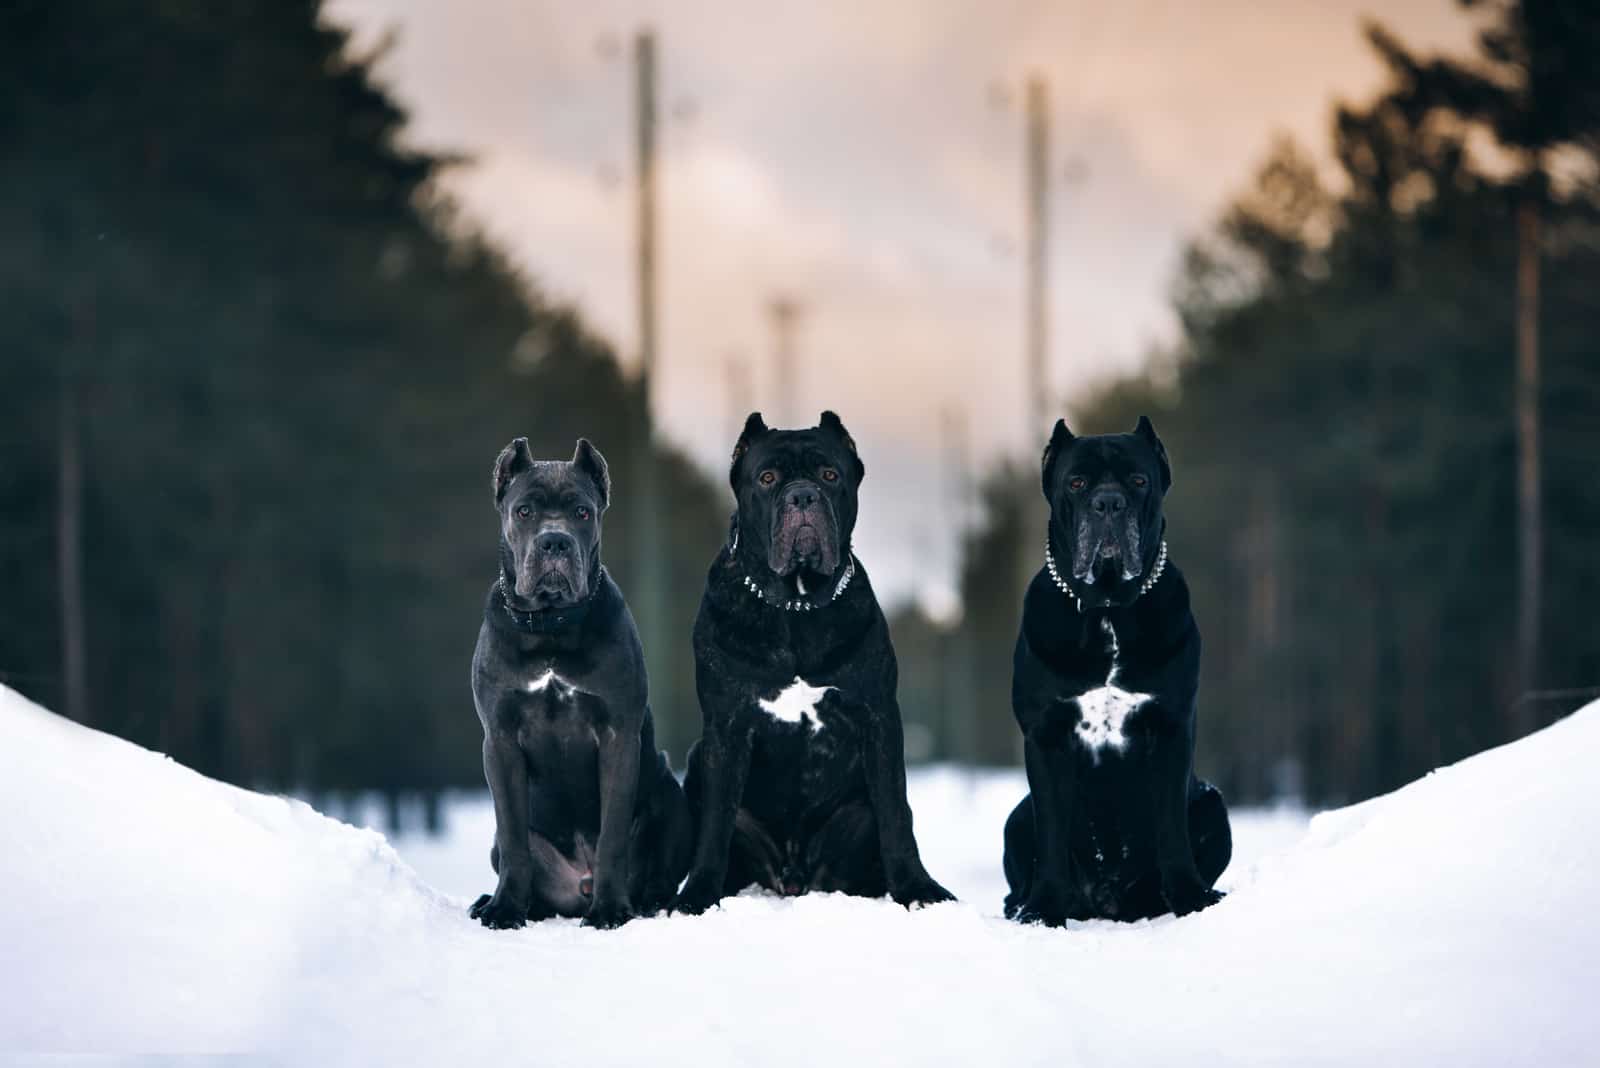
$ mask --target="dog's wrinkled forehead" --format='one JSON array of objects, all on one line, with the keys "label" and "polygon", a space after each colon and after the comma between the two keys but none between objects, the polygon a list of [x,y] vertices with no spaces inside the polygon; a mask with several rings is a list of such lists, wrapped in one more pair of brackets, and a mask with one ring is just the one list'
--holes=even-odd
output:
[{"label": "dog's wrinkled forehead", "polygon": [[555,501],[567,499],[593,507],[597,504],[598,491],[594,481],[571,462],[562,460],[541,460],[534,462],[530,468],[516,477],[510,485],[506,498],[507,503],[532,495]]},{"label": "dog's wrinkled forehead", "polygon": [[1062,473],[1065,478],[1084,477],[1091,487],[1108,480],[1124,483],[1134,474],[1142,474],[1154,484],[1159,480],[1159,461],[1154,450],[1135,434],[1110,434],[1077,438],[1065,458]]},{"label": "dog's wrinkled forehead", "polygon": [[751,445],[743,458],[741,481],[747,484],[757,479],[762,471],[775,469],[785,480],[804,477],[816,479],[823,468],[832,468],[842,475],[846,473],[850,454],[833,435],[813,430],[781,430],[771,432]]},{"label": "dog's wrinkled forehead", "polygon": [[1132,433],[1081,436],[1074,435],[1063,420],[1057,420],[1041,459],[1041,487],[1053,508],[1077,479],[1083,479],[1080,490],[1110,481],[1153,488],[1157,499],[1170,488],[1172,481],[1171,466],[1165,448],[1148,417],[1142,416]]},{"label": "dog's wrinkled forehead", "polygon": [[729,476],[736,493],[754,485],[763,471],[772,470],[787,479],[802,477],[817,478],[825,468],[832,468],[838,478],[824,478],[824,487],[829,492],[848,487],[852,494],[864,477],[865,469],[851,436],[836,413],[830,410],[822,412],[817,426],[801,429],[779,430],[768,427],[759,412],[751,412],[733,450]]}]

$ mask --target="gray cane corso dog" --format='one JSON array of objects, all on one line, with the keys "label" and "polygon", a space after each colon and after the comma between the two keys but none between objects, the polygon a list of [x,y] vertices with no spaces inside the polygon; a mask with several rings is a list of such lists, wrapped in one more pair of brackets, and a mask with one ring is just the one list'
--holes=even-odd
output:
[{"label": "gray cane corso dog", "polygon": [[891,897],[906,906],[949,900],[952,896],[929,876],[918,854],[907,797],[896,662],[885,620],[864,570],[850,551],[863,467],[852,440],[834,412],[824,412],[817,428],[771,431],[757,412],[749,417],[735,449],[729,478],[738,502],[728,541],[711,565],[693,637],[704,734],[690,755],[685,789],[698,823],[694,865],[675,907],[696,914],[752,883],[788,896],[816,890]]},{"label": "gray cane corso dog", "polygon": [[1059,420],[1042,458],[1042,487],[1050,506],[1045,565],[1026,591],[1013,671],[1012,706],[1024,736],[1029,793],[1005,824],[1006,914],[1019,921],[1050,923],[1098,917],[1126,920],[1199,910],[1221,898],[1212,886],[1231,858],[1231,833],[1222,796],[1193,774],[1200,639],[1183,576],[1168,557],[1162,503],[1172,477],[1167,454],[1148,418],[1141,418],[1134,433],[1077,437]]},{"label": "gray cane corso dog", "polygon": [[684,796],[655,740],[640,639],[622,594],[601,564],[601,517],[609,502],[610,486],[605,459],[587,440],[579,439],[572,461],[534,461],[523,437],[503,449],[493,469],[493,493],[499,517],[500,574],[488,592],[472,667],[473,695],[484,733],[484,768],[494,801],[496,830],[490,861],[499,877],[495,892],[479,898],[469,913],[490,928],[509,928],[552,916],[581,916],[586,925],[610,928],[668,905],[687,868],[692,832]]}]

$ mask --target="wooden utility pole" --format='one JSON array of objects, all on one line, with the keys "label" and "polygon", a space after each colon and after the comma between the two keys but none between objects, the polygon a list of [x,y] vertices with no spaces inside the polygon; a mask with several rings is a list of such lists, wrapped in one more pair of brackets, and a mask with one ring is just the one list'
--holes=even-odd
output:
[{"label": "wooden utility pole", "polygon": [[[1053,403],[1048,386],[1048,202],[1050,163],[1048,86],[1042,76],[1034,75],[1027,80],[1025,92],[1025,214],[1026,242],[1024,392],[1025,458],[1037,463],[1051,428]],[[1043,547],[1049,512],[1041,494],[1030,492],[1023,496],[1019,518],[1022,540],[1017,549],[1015,587],[1020,605],[1021,595],[1043,564]]]},{"label": "wooden utility pole", "polygon": [[779,295],[771,299],[769,309],[774,328],[773,367],[773,386],[775,397],[772,413],[776,427],[800,425],[794,420],[805,420],[796,397],[796,360],[794,344],[795,327],[802,311],[802,304],[793,297]]},{"label": "wooden utility pole", "polygon": [[659,716],[671,724],[678,712],[660,702],[663,695],[676,693],[671,676],[680,651],[667,637],[662,549],[668,538],[661,512],[654,449],[652,389],[657,371],[657,269],[656,176],[657,77],[656,44],[653,31],[641,30],[635,37],[637,214],[636,223],[636,262],[639,359],[638,384],[643,423],[632,462],[633,483],[626,491],[633,510],[630,544],[637,584],[626,592],[637,616]]},{"label": "wooden utility pole", "polygon": [[1543,541],[1540,440],[1539,290],[1540,274],[1540,210],[1534,183],[1529,183],[1517,208],[1518,251],[1516,313],[1516,366],[1515,411],[1516,415],[1519,572],[1516,729],[1520,736],[1539,725],[1535,702],[1520,699],[1536,690],[1541,636]]},{"label": "wooden utility pole", "polygon": [[638,325],[640,356],[640,380],[647,396],[656,357],[656,139],[657,110],[656,95],[656,51],[653,31],[645,30],[638,33],[635,40],[637,171],[637,255]]},{"label": "wooden utility pole", "polygon": [[1051,425],[1047,362],[1048,342],[1047,290],[1048,286],[1048,198],[1050,162],[1048,86],[1040,75],[1028,78],[1026,89],[1026,230],[1027,234],[1025,352],[1026,425],[1031,438],[1048,432]]},{"label": "wooden utility pole", "polygon": [[[974,626],[964,603],[958,624],[941,628],[945,677],[941,692],[941,759],[972,765],[978,756],[977,723],[980,712],[975,683]],[[959,597],[961,593],[961,561],[971,525],[973,490],[968,425],[964,408],[952,404],[941,411],[940,424],[944,462],[948,476],[947,488],[948,526],[955,541],[953,584]]]}]

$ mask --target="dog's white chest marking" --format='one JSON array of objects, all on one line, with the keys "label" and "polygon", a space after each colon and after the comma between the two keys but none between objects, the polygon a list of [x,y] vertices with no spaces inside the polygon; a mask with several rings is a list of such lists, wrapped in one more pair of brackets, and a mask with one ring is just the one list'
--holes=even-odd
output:
[{"label": "dog's white chest marking", "polygon": [[831,686],[813,686],[797,675],[792,682],[772,699],[757,699],[760,709],[779,721],[789,723],[808,723],[814,730],[820,730],[823,726],[817,711],[817,705],[824,695],[835,688]]},{"label": "dog's white chest marking", "polygon": [[1107,638],[1107,648],[1112,657],[1111,667],[1104,686],[1080,694],[1075,699],[1079,712],[1079,720],[1075,727],[1077,736],[1097,761],[1104,750],[1109,749],[1121,752],[1126,748],[1127,738],[1124,729],[1127,718],[1151,699],[1153,695],[1125,690],[1116,684],[1119,667],[1118,659],[1119,647],[1115,632],[1107,618],[1100,622]]},{"label": "dog's white chest marking", "polygon": [[1124,730],[1125,719],[1150,699],[1151,695],[1126,691],[1109,685],[1083,693],[1076,698],[1080,714],[1075,730],[1079,739],[1097,756],[1103,750],[1109,748],[1120,752],[1126,747],[1127,739]]},{"label": "dog's white chest marking", "polygon": [[541,693],[549,689],[555,696],[562,697],[570,694],[574,688],[567,681],[556,674],[552,668],[547,670],[526,683],[526,691],[531,694]]}]

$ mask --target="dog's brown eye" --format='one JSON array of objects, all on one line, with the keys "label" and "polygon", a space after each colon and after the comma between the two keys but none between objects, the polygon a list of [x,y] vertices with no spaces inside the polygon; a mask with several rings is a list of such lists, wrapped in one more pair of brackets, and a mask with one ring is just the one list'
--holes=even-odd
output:
[{"label": "dog's brown eye", "polygon": [[526,505],[516,507],[515,514],[519,519],[528,519],[532,513],[530,507]]},{"label": "dog's brown eye", "polygon": [[1131,481],[1135,487],[1144,487],[1147,483],[1147,479],[1141,475],[1133,475]]},{"label": "dog's brown eye", "polygon": [[1073,477],[1069,482],[1069,488],[1074,491],[1080,491],[1085,487],[1086,483],[1085,479],[1081,477]]},{"label": "dog's brown eye", "polygon": [[576,516],[579,521],[587,521],[591,516],[590,510],[586,507],[579,507],[576,511]]},{"label": "dog's brown eye", "polygon": [[821,476],[824,481],[832,483],[838,480],[838,472],[832,468],[823,468],[821,472]]},{"label": "dog's brown eye", "polygon": [[759,481],[761,485],[771,487],[777,480],[777,473],[770,469],[762,472],[759,476]]}]

